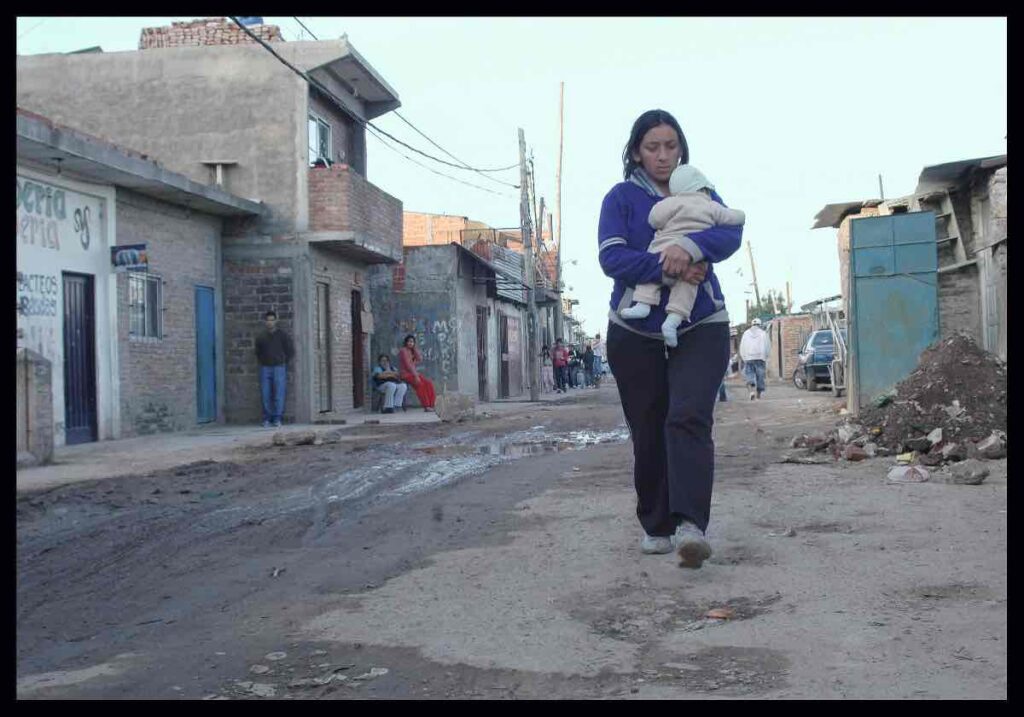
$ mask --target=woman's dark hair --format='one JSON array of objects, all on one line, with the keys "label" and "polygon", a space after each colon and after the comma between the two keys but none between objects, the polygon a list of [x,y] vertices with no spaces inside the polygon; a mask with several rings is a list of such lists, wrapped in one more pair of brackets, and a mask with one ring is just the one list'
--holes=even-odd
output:
[{"label": "woman's dark hair", "polygon": [[415,342],[415,336],[412,334],[408,334],[410,335],[406,335],[402,342],[402,346],[406,346],[409,340],[409,339],[413,339]]},{"label": "woman's dark hair", "polygon": [[679,138],[681,154],[680,164],[687,164],[689,160],[688,145],[684,134],[679,124],[671,114],[662,110],[651,110],[644,113],[634,122],[628,142],[623,152],[624,179],[628,180],[631,174],[639,165],[633,158],[633,154],[639,152],[639,147],[643,138],[649,130],[662,124],[666,124],[675,130]]}]

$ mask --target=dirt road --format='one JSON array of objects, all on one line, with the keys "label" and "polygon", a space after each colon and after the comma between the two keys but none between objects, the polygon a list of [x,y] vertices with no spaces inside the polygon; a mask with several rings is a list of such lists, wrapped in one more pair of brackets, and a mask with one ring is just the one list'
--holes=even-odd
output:
[{"label": "dirt road", "polygon": [[[232,461],[198,462],[155,474],[100,480],[18,497],[18,695],[23,698],[715,698],[1006,698],[1006,461],[989,462],[993,473],[983,485],[885,484],[890,458],[819,466],[775,463],[795,433],[829,426],[836,415],[810,411],[833,400],[778,384],[762,402],[730,401],[716,411],[717,472],[710,536],[715,553],[699,572],[679,569],[672,556],[642,556],[633,502],[630,447],[613,385],[580,393],[570,402],[458,425],[368,426],[350,430],[343,444],[244,449]],[[731,608],[732,620],[704,618],[715,607]]]}]

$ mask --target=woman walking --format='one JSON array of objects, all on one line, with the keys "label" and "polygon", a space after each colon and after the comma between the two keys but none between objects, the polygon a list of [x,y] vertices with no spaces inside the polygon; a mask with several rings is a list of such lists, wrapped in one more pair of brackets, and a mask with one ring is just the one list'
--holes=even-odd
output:
[{"label": "woman walking", "polygon": [[403,342],[403,347],[399,350],[400,378],[405,382],[412,386],[419,400],[425,411],[433,411],[435,403],[435,390],[431,381],[416,370],[416,365],[422,362],[422,356],[416,345],[416,338],[411,334],[406,336]]},{"label": "woman walking", "polygon": [[[676,166],[690,162],[686,138],[677,121],[667,112],[652,109],[636,119],[622,156],[625,181],[615,185],[604,198],[599,221],[599,260],[605,274],[614,279],[607,339],[607,357],[616,381],[633,444],[637,515],[644,531],[640,550],[655,555],[677,550],[682,566],[698,568],[712,553],[705,535],[709,521],[714,465],[712,430],[714,404],[729,357],[729,323],[724,298],[711,265],[730,257],[741,246],[741,226],[715,226],[689,235],[658,255],[647,251],[655,232],[647,218],[654,205],[669,194],[669,178]],[[617,312],[631,305],[634,286],[646,283],[672,284],[682,280],[701,287],[689,319],[678,327],[678,346],[668,349],[661,331],[669,291],[662,291],[661,302],[643,319],[623,319]],[[712,198],[721,204],[721,198],[712,191]]]}]

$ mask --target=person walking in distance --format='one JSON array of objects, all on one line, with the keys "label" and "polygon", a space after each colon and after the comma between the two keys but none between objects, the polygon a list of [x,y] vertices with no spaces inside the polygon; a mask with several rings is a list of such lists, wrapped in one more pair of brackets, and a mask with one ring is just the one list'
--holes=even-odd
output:
[{"label": "person walking in distance", "polygon": [[541,353],[541,363],[542,389],[544,393],[551,392],[554,388],[553,364],[549,347],[545,344],[542,348]]},{"label": "person walking in distance", "polygon": [[600,332],[596,336],[592,346],[594,366],[593,368],[594,382],[594,387],[599,387],[604,371],[603,364],[603,360],[606,352],[605,343],[602,339]]},{"label": "person walking in distance", "polygon": [[422,356],[416,345],[416,338],[411,334],[406,336],[403,342],[403,347],[399,350],[400,378],[412,386],[419,400],[425,411],[433,411],[435,403],[435,391],[433,383],[428,378],[417,371],[416,366],[423,361]]},{"label": "person walking in distance", "polygon": [[[653,255],[648,250],[656,232],[647,219],[656,204],[670,195],[670,177],[677,166],[690,162],[685,134],[674,117],[663,110],[650,110],[636,119],[622,155],[624,178],[605,195],[600,212],[597,250],[602,271],[615,281],[610,302],[607,354],[632,440],[637,517],[643,529],[640,551],[649,555],[676,551],[682,567],[699,568],[712,552],[706,534],[710,518],[715,451],[712,433],[715,401],[729,358],[729,320],[722,291],[712,265],[728,258],[741,246],[742,226],[717,224],[694,232]],[[666,320],[667,291],[645,317],[623,318],[619,312],[632,304],[635,286],[654,283],[668,285],[680,280],[699,287],[689,317],[678,324],[676,347],[668,347],[661,327]],[[710,191],[711,201],[723,204],[715,189]]]},{"label": "person walking in distance", "polygon": [[563,393],[567,392],[568,380],[568,363],[569,355],[562,338],[557,338],[554,349],[552,351],[552,361],[556,388],[556,392]]},{"label": "person walking in distance", "polygon": [[761,327],[761,319],[754,318],[750,326],[742,335],[740,345],[740,356],[744,363],[744,373],[747,384],[750,390],[750,400],[760,399],[766,390],[765,379],[766,361],[770,353],[770,342],[768,334]]},{"label": "person walking in distance", "polygon": [[255,338],[255,351],[259,365],[263,420],[263,427],[281,427],[285,403],[287,374],[286,365],[294,356],[294,348],[291,338],[277,326],[277,313],[271,309],[264,314],[265,328]]},{"label": "person walking in distance", "polygon": [[591,387],[595,385],[594,376],[594,355],[592,347],[590,344],[586,344],[583,354],[583,364],[585,379],[585,384],[587,387]]}]

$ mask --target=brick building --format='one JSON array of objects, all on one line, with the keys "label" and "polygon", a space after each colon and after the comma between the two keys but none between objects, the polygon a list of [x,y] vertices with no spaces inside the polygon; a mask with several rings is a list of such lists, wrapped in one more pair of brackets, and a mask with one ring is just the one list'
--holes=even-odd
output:
[{"label": "brick building", "polygon": [[[17,113],[17,210],[18,332],[19,356],[49,363],[49,387],[35,386],[34,397],[18,393],[19,435],[50,432],[54,446],[187,428],[224,418],[223,324],[220,318],[222,232],[225,222],[242,217],[258,217],[264,208],[259,204],[195,182],[129,150],[20,109]],[[149,266],[115,273],[111,247],[144,244]],[[50,396],[50,407],[36,405],[39,396]]]},{"label": "brick building", "polygon": [[224,418],[233,422],[255,422],[261,417],[254,339],[266,309],[278,311],[281,328],[293,335],[297,354],[289,369],[285,420],[303,422],[325,419],[364,405],[369,344],[375,325],[365,283],[368,268],[401,260],[401,202],[368,182],[364,123],[400,106],[396,94],[347,41],[285,42],[273,25],[253,28],[282,58],[317,81],[310,85],[226,19],[214,19],[142,31],[139,51],[17,57],[18,104],[143,151],[195,182],[261,201],[265,213],[226,224],[220,257],[222,277],[218,302],[223,307],[225,380]]},{"label": "brick building", "polygon": [[778,315],[770,321],[767,327],[771,343],[771,351],[766,363],[766,372],[769,377],[787,380],[791,378],[798,364],[798,353],[813,329],[813,318],[808,314]]}]

